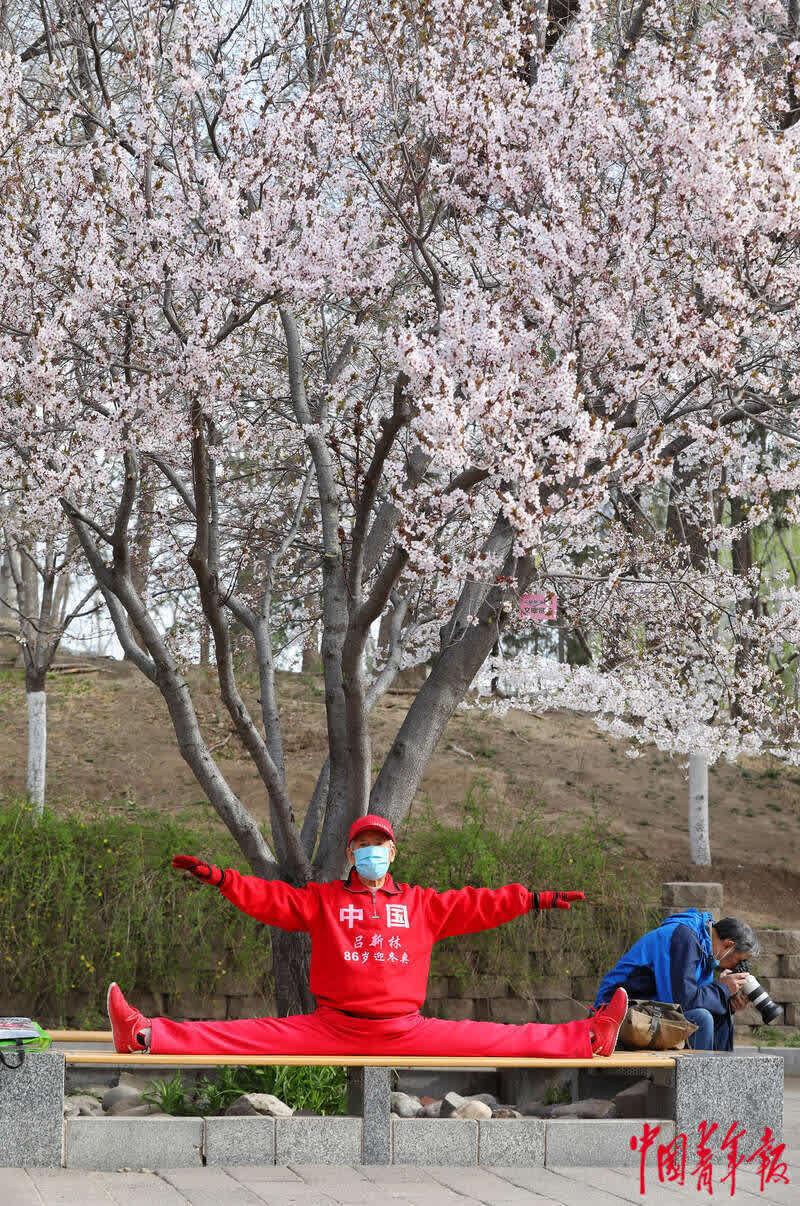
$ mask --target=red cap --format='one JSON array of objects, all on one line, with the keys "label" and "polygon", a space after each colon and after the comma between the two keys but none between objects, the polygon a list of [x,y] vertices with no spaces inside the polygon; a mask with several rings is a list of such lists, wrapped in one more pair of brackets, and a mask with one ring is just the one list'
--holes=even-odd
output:
[{"label": "red cap", "polygon": [[348,845],[357,835],[366,830],[373,829],[381,832],[394,841],[394,833],[390,822],[384,817],[374,814],[368,814],[354,821],[351,827],[348,838]]}]

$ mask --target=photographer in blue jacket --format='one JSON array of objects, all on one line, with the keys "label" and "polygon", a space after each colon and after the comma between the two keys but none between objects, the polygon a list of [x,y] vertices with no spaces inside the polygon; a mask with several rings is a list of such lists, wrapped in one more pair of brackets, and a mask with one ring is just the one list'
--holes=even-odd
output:
[{"label": "photographer in blue jacket", "polygon": [[[617,987],[624,987],[630,999],[654,1000],[679,1003],[685,1016],[699,1028],[688,1040],[689,1047],[705,1050],[732,1050],[734,1031],[732,1014],[747,1005],[747,999],[739,993],[747,974],[733,970],[739,962],[758,956],[759,941],[750,926],[736,918],[725,918],[713,923],[711,913],[690,909],[669,916],[655,929],[647,933],[628,950],[600,983],[595,1005],[607,1002]],[[717,981],[713,974],[721,968]]]}]

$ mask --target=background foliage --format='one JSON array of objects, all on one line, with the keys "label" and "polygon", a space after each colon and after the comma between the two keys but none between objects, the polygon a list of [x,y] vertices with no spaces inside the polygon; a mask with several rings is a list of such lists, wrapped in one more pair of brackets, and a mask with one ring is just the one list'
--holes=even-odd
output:
[{"label": "background foliage", "polygon": [[[272,992],[269,938],[262,926],[171,869],[171,856],[178,851],[199,852],[219,864],[247,870],[232,839],[218,827],[173,819],[131,804],[129,817],[112,816],[99,804],[84,810],[83,816],[58,816],[47,808],[40,824],[32,825],[29,805],[10,801],[0,807],[0,859],[5,870],[0,892],[0,956],[4,998],[32,1000],[42,1022],[53,1025],[63,1019],[68,999],[82,993],[84,1025],[105,1025],[105,991],[112,978],[126,988],[213,995],[246,976],[254,991]],[[527,916],[499,929],[445,941],[434,948],[433,973],[456,975],[467,986],[476,974],[503,975],[520,996],[535,996],[536,979],[572,968],[600,976],[624,947],[654,919],[641,877],[620,865],[619,840],[597,816],[569,834],[543,819],[540,809],[527,807],[505,835],[487,822],[485,780],[477,779],[465,802],[460,824],[444,825],[429,810],[411,821],[400,835],[395,878],[445,889],[467,884],[493,886],[515,881],[534,887],[583,888],[588,902],[552,916]]]},{"label": "background foliage", "polygon": [[405,828],[393,872],[398,881],[417,882],[444,890],[465,885],[494,887],[517,881],[532,889],[584,890],[587,900],[566,911],[527,915],[496,929],[445,940],[434,947],[432,973],[456,975],[466,986],[476,974],[503,975],[518,996],[535,998],[537,980],[573,970],[600,978],[637,936],[660,920],[656,899],[660,886],[647,883],[639,872],[626,865],[621,855],[621,840],[597,814],[567,832],[563,824],[543,818],[541,805],[525,807],[507,833],[500,833],[487,821],[487,782],[478,776],[466,799],[460,825],[444,825],[430,809]]},{"label": "background foliage", "polygon": [[264,929],[209,891],[171,870],[171,856],[178,851],[198,851],[222,865],[235,865],[242,859],[231,837],[219,829],[190,827],[160,813],[130,805],[130,819],[110,816],[100,804],[85,810],[85,816],[60,817],[47,808],[40,822],[32,826],[30,805],[11,802],[0,807],[0,860],[5,871],[0,889],[0,957],[4,998],[31,997],[45,1024],[57,1023],[70,996],[85,993],[85,1025],[105,1024],[105,995],[109,980],[117,979],[129,992],[136,988],[212,994],[224,991],[226,979],[238,973],[254,978],[254,969],[261,969],[267,986],[271,964],[269,941]]}]

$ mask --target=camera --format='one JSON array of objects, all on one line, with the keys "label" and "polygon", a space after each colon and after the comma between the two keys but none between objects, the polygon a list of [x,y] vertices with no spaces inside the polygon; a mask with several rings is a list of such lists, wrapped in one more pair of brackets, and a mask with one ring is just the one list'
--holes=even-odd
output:
[{"label": "camera", "polygon": [[783,1012],[782,1007],[774,1002],[768,993],[750,971],[749,961],[741,960],[732,970],[738,973],[747,973],[747,978],[739,991],[747,997],[750,1003],[757,1008],[765,1024],[770,1024],[780,1017]]}]

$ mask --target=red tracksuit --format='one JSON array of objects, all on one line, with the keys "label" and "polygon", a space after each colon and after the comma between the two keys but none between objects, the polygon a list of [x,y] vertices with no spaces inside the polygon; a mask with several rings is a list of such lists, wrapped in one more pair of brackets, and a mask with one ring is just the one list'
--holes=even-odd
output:
[{"label": "red tracksuit", "polygon": [[588,1022],[513,1025],[485,1022],[439,1020],[422,1017],[419,1011],[425,997],[432,944],[445,937],[497,927],[532,909],[532,893],[517,883],[493,890],[468,888],[443,892],[393,882],[390,875],[376,892],[366,887],[353,869],[346,881],[311,883],[301,890],[281,881],[269,881],[227,868],[220,891],[240,909],[261,922],[290,931],[308,931],[312,938],[310,987],[318,1002],[314,1014],[220,1022],[176,1022],[160,1017],[152,1018],[151,1051],[158,1054],[283,1054],[468,1055],[592,1057]]}]

